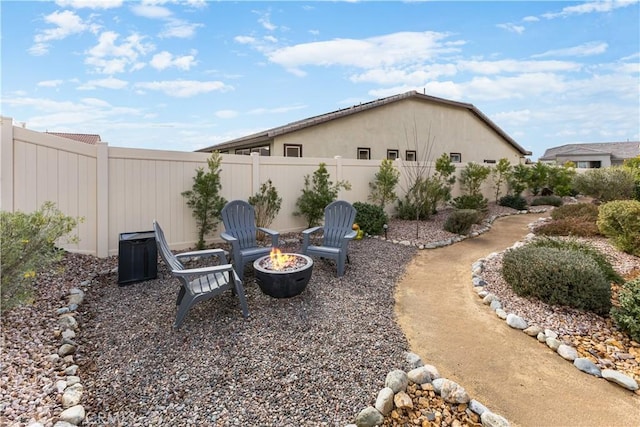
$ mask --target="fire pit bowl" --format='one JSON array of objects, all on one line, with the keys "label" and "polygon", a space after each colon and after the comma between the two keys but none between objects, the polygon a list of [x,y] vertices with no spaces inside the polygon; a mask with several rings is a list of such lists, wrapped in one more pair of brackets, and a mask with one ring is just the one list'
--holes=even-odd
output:
[{"label": "fire pit bowl", "polygon": [[290,253],[286,254],[280,254],[278,250],[279,255],[289,259],[284,264],[280,263],[274,262],[273,255],[268,255],[255,260],[253,264],[258,285],[264,294],[276,298],[289,298],[298,295],[304,291],[312,275],[313,260],[306,255]]}]

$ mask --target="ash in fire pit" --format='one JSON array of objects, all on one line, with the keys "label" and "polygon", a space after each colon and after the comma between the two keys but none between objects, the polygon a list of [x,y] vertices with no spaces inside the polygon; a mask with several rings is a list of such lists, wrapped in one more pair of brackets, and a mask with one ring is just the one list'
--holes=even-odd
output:
[{"label": "ash in fire pit", "polygon": [[257,282],[262,291],[266,294],[275,298],[288,298],[299,294],[304,291],[311,277],[313,264],[313,260],[306,255],[300,254],[287,253],[283,254],[279,249],[274,249],[269,256],[262,257],[254,261],[254,266]]}]

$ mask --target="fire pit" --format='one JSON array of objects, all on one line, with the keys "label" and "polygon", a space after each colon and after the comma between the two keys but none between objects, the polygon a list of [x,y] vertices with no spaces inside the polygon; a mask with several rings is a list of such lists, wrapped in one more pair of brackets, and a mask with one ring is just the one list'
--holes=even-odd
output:
[{"label": "fire pit", "polygon": [[262,257],[254,261],[254,267],[258,285],[265,294],[275,298],[287,298],[295,296],[303,292],[309,282],[312,272],[313,260],[304,254],[283,253],[278,249],[273,249],[270,255]]}]

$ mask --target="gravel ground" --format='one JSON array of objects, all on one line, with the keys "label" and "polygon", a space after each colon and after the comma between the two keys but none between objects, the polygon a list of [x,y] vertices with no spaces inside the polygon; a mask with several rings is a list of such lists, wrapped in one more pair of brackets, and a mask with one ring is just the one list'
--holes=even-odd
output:
[{"label": "gravel ground", "polygon": [[[45,358],[56,351],[60,341],[53,333],[57,308],[63,306],[67,291],[85,280],[97,277],[88,290],[78,317],[82,328],[76,340],[81,346],[74,357],[86,392],[82,402],[88,412],[84,425],[187,425],[338,426],[348,424],[360,410],[372,402],[390,370],[404,367],[404,353],[409,345],[394,320],[393,290],[416,249],[376,239],[351,242],[351,261],[343,278],[335,278],[335,266],[329,261],[317,260],[308,288],[300,296],[280,301],[262,294],[248,269],[244,281],[251,318],[243,320],[237,299],[229,293],[194,306],[180,330],[172,330],[178,284],[160,262],[158,279],[120,287],[115,273],[97,275],[117,267],[117,258],[103,259],[67,254],[62,268],[38,277],[38,294],[34,305],[2,314],[2,372],[0,425],[25,425],[35,419],[50,427],[61,409],[55,383],[60,368]],[[414,221],[390,221],[388,238],[425,244],[454,236],[441,229],[447,212],[442,212],[420,226],[417,239]],[[301,245],[297,236],[282,236],[287,243],[283,250],[294,251]],[[518,302],[504,293],[500,298],[509,309],[516,310]],[[545,326],[558,329],[546,310],[535,314],[548,320]],[[514,211],[492,205],[490,215]],[[621,258],[622,266],[635,261]],[[499,266],[488,267],[487,275]]]}]

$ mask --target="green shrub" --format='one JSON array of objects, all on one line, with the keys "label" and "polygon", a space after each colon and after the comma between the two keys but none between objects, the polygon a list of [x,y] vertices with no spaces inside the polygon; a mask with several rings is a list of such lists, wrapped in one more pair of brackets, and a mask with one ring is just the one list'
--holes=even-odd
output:
[{"label": "green shrub", "polygon": [[399,181],[400,172],[394,167],[393,160],[387,159],[383,159],[379,168],[379,170],[375,175],[374,181],[369,183],[371,190],[369,197],[369,199],[384,209],[387,204],[392,203],[397,199],[395,188]]},{"label": "green shrub", "polygon": [[630,168],[622,167],[610,167],[606,168],[591,169],[586,172],[576,175],[573,180],[573,187],[580,193],[594,198],[603,203],[614,200],[633,199],[635,194],[635,177],[634,173]]},{"label": "green shrub", "polygon": [[[248,203],[254,207],[257,227],[261,227],[268,228],[276,217],[281,208],[282,199],[278,194],[277,190],[273,185],[271,179],[269,179],[261,185],[259,192],[248,198]],[[263,240],[266,234],[259,230],[258,235],[258,240]]]},{"label": "green shrub", "polygon": [[504,206],[512,208],[520,211],[527,209],[527,200],[518,194],[516,195],[507,195],[500,198],[498,203],[500,206]]},{"label": "green shrub", "polygon": [[488,200],[481,194],[474,195],[462,195],[453,199],[452,204],[456,209],[463,210],[469,210],[467,209],[475,210],[482,213],[486,213],[488,210]]},{"label": "green shrub", "polygon": [[588,237],[599,236],[600,234],[599,230],[595,222],[581,218],[568,217],[544,223],[535,227],[534,232],[537,234],[548,236],[565,236]]},{"label": "green shrub", "polygon": [[352,187],[347,181],[341,181],[334,183],[329,180],[330,176],[326,168],[326,164],[322,162],[312,176],[306,175],[304,178],[304,187],[301,195],[296,202],[297,211],[293,214],[304,216],[307,221],[309,227],[319,225],[324,216],[324,208],[337,199],[338,193],[341,188],[348,190]]},{"label": "green shrub", "polygon": [[578,251],[568,250],[527,245],[519,248],[510,250],[505,253],[503,260],[502,275],[507,282],[518,295],[525,296],[531,296],[553,305],[569,306],[594,312],[598,314],[605,314],[609,312],[611,307],[611,287],[604,274],[596,262],[590,256]]},{"label": "green shrub", "polygon": [[597,224],[600,232],[611,239],[616,247],[625,252],[633,255],[640,256],[640,201],[634,200],[619,200],[610,202],[600,206]]},{"label": "green shrub", "polygon": [[[3,211],[0,215],[0,262],[2,266],[1,285],[1,307],[3,311],[28,302],[32,299],[33,291],[33,280],[39,270],[45,270],[53,263],[61,259],[63,252],[55,248],[55,242],[68,235],[77,225],[79,220],[63,215],[52,202],[45,202],[39,210],[29,214],[18,212],[11,213]],[[70,243],[77,242],[77,237],[65,238],[65,241]]]},{"label": "green shrub", "polygon": [[388,217],[382,207],[368,203],[356,202],[352,204],[357,211],[355,221],[364,232],[374,236],[382,233],[384,224],[388,223]]},{"label": "green shrub", "polygon": [[611,264],[603,253],[593,246],[587,243],[583,243],[573,239],[538,238],[529,243],[529,245],[535,247],[552,248],[576,251],[580,252],[592,258],[598,265],[609,282],[620,284],[624,283],[624,279],[617,273]]},{"label": "green shrub", "polygon": [[629,334],[633,340],[640,343],[640,277],[625,283],[622,287],[619,295],[620,307],[614,307],[611,311],[612,317],[618,326]]},{"label": "green shrub", "polygon": [[555,220],[566,218],[583,218],[586,220],[596,222],[598,217],[598,211],[599,209],[597,205],[589,203],[578,203],[576,204],[570,204],[561,206],[551,212],[551,218]]},{"label": "green shrub", "polygon": [[447,218],[444,225],[444,230],[461,235],[465,235],[469,233],[473,224],[477,222],[479,214],[478,211],[470,209],[460,209],[452,212]]},{"label": "green shrub", "polygon": [[531,206],[549,205],[557,207],[561,206],[563,203],[562,198],[557,196],[541,196],[533,199],[531,203]]}]

